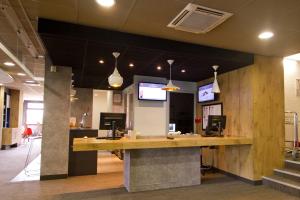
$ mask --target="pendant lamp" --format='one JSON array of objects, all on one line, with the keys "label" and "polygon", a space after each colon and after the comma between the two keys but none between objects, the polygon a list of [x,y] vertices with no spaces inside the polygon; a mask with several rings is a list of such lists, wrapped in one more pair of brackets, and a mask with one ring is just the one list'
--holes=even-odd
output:
[{"label": "pendant lamp", "polygon": [[214,93],[220,93],[220,90],[217,79],[217,69],[220,67],[217,65],[213,65],[212,67],[214,70],[214,79],[212,91]]},{"label": "pendant lamp", "polygon": [[117,67],[117,59],[120,54],[119,52],[114,52],[112,53],[115,58],[115,67],[114,72],[110,75],[108,79],[109,85],[116,88],[117,87],[118,87],[122,86],[123,82],[123,78],[119,73]]},{"label": "pendant lamp", "polygon": [[173,64],[174,60],[167,60],[168,64],[169,62],[170,68],[170,79],[167,85],[161,89],[164,90],[165,90],[170,92],[180,90],[180,88],[176,86],[172,83],[171,76],[171,65]]}]

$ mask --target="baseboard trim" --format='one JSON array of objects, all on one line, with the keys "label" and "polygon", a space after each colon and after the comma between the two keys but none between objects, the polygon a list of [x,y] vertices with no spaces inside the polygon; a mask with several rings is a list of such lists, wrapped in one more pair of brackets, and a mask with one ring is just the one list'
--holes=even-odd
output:
[{"label": "baseboard trim", "polygon": [[262,185],[263,183],[263,181],[261,180],[252,180],[242,177],[239,176],[228,172],[217,168],[213,168],[218,172],[221,173],[230,177],[232,177],[239,180],[249,184],[257,186],[258,185]]},{"label": "baseboard trim", "polygon": [[68,177],[68,174],[57,174],[55,175],[46,175],[40,176],[40,179],[41,181],[46,180],[51,180],[60,179],[64,179]]}]

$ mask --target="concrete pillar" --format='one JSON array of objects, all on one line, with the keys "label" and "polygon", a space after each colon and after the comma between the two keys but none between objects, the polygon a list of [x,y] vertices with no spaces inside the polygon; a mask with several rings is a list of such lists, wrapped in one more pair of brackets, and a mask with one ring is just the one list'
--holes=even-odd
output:
[{"label": "concrete pillar", "polygon": [[55,179],[60,178],[66,178],[68,173],[69,128],[70,106],[70,90],[72,74],[72,69],[69,67],[57,67],[56,72],[50,72],[50,64],[45,69],[44,98],[44,108],[43,131],[42,147],[41,158],[41,180]]}]

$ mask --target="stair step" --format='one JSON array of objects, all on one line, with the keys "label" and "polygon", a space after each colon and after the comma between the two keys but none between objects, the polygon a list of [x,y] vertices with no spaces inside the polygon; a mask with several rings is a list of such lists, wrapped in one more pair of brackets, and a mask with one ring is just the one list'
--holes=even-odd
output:
[{"label": "stair step", "polygon": [[296,161],[288,159],[286,159],[285,162],[285,168],[291,169],[300,170],[300,161]]},{"label": "stair step", "polygon": [[272,175],[274,176],[267,177],[263,177],[263,183],[273,188],[290,194],[300,197],[300,182],[298,181],[292,180],[288,178],[279,176],[277,175]]},{"label": "stair step", "polygon": [[296,181],[300,183],[300,170],[285,168],[286,169],[274,169],[274,174],[279,176],[283,177]]}]

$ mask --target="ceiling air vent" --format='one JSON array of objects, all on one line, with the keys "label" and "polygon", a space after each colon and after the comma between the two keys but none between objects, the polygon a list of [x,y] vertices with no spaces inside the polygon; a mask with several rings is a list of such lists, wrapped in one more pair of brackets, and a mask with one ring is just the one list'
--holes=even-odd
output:
[{"label": "ceiling air vent", "polygon": [[168,25],[167,27],[170,27],[175,29],[194,33],[206,33],[210,31],[220,24],[233,15],[234,14],[230,13],[213,9],[201,6],[195,4],[189,3]]}]

